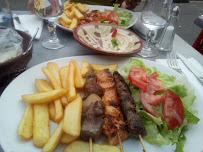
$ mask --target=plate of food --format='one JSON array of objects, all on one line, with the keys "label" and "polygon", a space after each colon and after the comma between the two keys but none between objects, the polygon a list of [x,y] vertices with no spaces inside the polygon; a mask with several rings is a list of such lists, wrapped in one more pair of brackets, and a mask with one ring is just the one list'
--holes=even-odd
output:
[{"label": "plate of food", "polygon": [[142,40],[134,33],[128,30],[114,25],[99,23],[88,23],[79,26],[74,30],[73,34],[75,39],[81,44],[91,50],[98,53],[108,55],[126,55],[135,54],[142,50],[143,44]]},{"label": "plate of food", "polygon": [[[175,71],[157,63],[147,60],[135,58],[123,57],[99,56],[79,56],[77,57],[67,57],[49,61],[35,66],[29,69],[20,75],[10,83],[3,93],[0,99],[0,119],[1,123],[0,132],[0,143],[4,151],[27,152],[51,151],[60,152],[89,152],[90,147],[96,152],[120,152],[119,145],[119,140],[125,152],[139,151],[143,151],[143,146],[147,151],[154,152],[166,152],[179,151],[189,152],[193,151],[197,152],[201,152],[203,149],[202,141],[203,137],[202,127],[203,123],[202,119],[203,115],[201,100],[203,98],[201,93],[191,87],[189,82],[183,78],[180,74]],[[89,144],[93,141],[93,145]],[[149,97],[154,100],[149,100]]]},{"label": "plate of food", "polygon": [[79,3],[71,3],[67,0],[64,4],[64,12],[62,16],[56,21],[56,23],[58,27],[70,32],[73,32],[73,29],[77,27],[79,25],[89,23],[103,23],[117,25],[120,27],[126,28],[126,29],[131,27],[132,26],[137,22],[138,18],[138,17],[135,12],[125,9],[117,7],[120,5],[116,4],[115,3],[114,7],[108,6],[91,5],[87,5]]}]

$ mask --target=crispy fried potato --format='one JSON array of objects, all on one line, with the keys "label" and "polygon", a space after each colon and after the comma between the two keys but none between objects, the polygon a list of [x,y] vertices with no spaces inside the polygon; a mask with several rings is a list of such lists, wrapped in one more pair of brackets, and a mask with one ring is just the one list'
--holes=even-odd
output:
[{"label": "crispy fried potato", "polygon": [[67,24],[71,24],[72,20],[69,18],[68,17],[64,12],[61,17],[62,20]]},{"label": "crispy fried potato", "polygon": [[[58,89],[62,87],[61,83],[61,79],[60,78],[58,66],[57,64],[53,62],[49,62],[47,65],[47,69],[48,69],[47,71],[45,66],[45,71],[44,71],[46,75],[51,82],[55,89]],[[55,113],[56,119],[55,117],[56,122],[60,122],[63,117],[63,107],[60,99],[54,101],[55,109],[56,112]],[[58,82],[55,82],[56,81]]]},{"label": "crispy fried potato", "polygon": [[[47,67],[52,74],[56,79],[60,86],[61,87],[62,87],[61,82],[60,76],[59,73],[58,65],[57,64],[53,62],[49,62],[47,65]],[[54,88],[57,89],[59,88]]]},{"label": "crispy fried potato", "polygon": [[69,67],[68,76],[67,83],[68,95],[67,99],[68,97],[68,102],[70,102],[76,98],[76,91],[74,83],[74,76],[75,78],[74,73],[74,67],[75,69],[74,64],[73,62],[70,62]]},{"label": "crispy fried potato", "polygon": [[72,142],[78,138],[79,137],[75,137],[68,134],[64,133],[60,140],[61,143],[66,143],[67,144]]},{"label": "crispy fried potato", "polygon": [[73,5],[71,9],[73,9],[71,10],[75,12],[75,15],[77,19],[84,19],[84,15],[76,8],[75,8]]},{"label": "crispy fried potato", "polygon": [[48,141],[44,146],[42,150],[42,152],[52,152],[58,144],[60,139],[61,139],[62,136],[64,132],[63,131],[63,120],[61,120],[61,121],[54,132],[51,136]]},{"label": "crispy fried potato", "polygon": [[62,87],[66,89],[67,89],[67,82],[69,67],[67,66],[65,66],[61,68],[60,67],[59,72],[61,80]]},{"label": "crispy fried potato", "polygon": [[71,19],[72,19],[72,22],[75,17],[75,12],[74,11],[70,11],[70,13],[68,17]]},{"label": "crispy fried potato", "polygon": [[67,0],[64,4],[64,8],[70,4],[70,0]]},{"label": "crispy fried potato", "polygon": [[23,95],[21,96],[23,101],[28,102],[26,103],[36,104],[43,103],[47,103],[58,99],[65,95],[67,92],[67,90],[65,89],[58,89],[56,90],[55,90],[47,92],[37,93],[33,94],[29,94]]},{"label": "crispy fried potato", "polygon": [[66,106],[65,110],[64,119],[63,128],[64,132],[72,136],[77,137],[80,135],[81,126],[81,122],[82,106],[82,99],[80,96],[78,97]]},{"label": "crispy fried potato", "polygon": [[48,105],[46,104],[35,104],[34,106],[33,104],[34,114],[33,131],[33,144],[38,147],[43,147],[46,143],[48,140],[50,136],[49,120],[49,116]]},{"label": "crispy fried potato", "polygon": [[69,28],[72,29],[76,28],[77,26],[77,22],[78,22],[76,18],[73,18],[72,22],[71,23]]},{"label": "crispy fried potato", "polygon": [[54,102],[50,102],[52,103],[49,103],[49,118],[54,122],[56,122],[55,117],[56,119],[56,114]]},{"label": "crispy fried potato", "polygon": [[80,71],[83,77],[86,77],[86,74],[89,70],[90,66],[88,62],[84,60],[82,60],[82,63]]},{"label": "crispy fried potato", "polygon": [[30,139],[32,137],[33,133],[33,107],[32,105],[28,105],[26,109],[25,110],[24,114],[18,126],[17,132],[19,134],[17,135],[25,139]]},{"label": "crispy fried potato", "polygon": [[74,80],[74,84],[76,88],[78,88],[82,89],[84,86],[85,82],[83,78],[79,68],[78,65],[75,60],[70,61],[73,62],[74,66],[74,78],[75,76]]},{"label": "crispy fried potato", "polygon": [[65,7],[64,10],[68,10],[72,8],[75,4],[76,3],[71,3]]},{"label": "crispy fried potato", "polygon": [[65,27],[69,28],[71,26],[67,24],[66,24],[60,17],[58,21],[60,22],[58,23]]},{"label": "crispy fried potato", "polygon": [[[65,66],[61,68],[60,67],[59,72],[61,80],[62,87],[66,89],[67,89],[67,83],[68,73],[69,67],[67,66]],[[64,107],[65,106],[68,104],[68,100],[65,96],[61,98],[61,101]]]},{"label": "crispy fried potato", "polygon": [[[89,8],[85,5],[80,4],[82,3],[79,3],[75,4],[75,7],[79,9],[79,11],[84,12],[90,11],[89,10]],[[87,8],[88,8],[88,9],[87,10]]]},{"label": "crispy fried potato", "polygon": [[46,80],[42,79],[35,79],[35,84],[39,92],[47,92],[53,90],[53,88],[51,86]]},{"label": "crispy fried potato", "polygon": [[42,70],[47,77],[50,81],[54,88],[55,89],[60,89],[61,87],[59,83],[52,73],[50,71],[48,68],[49,67],[42,67]]},{"label": "crispy fried potato", "polygon": [[[80,141],[75,141],[69,144],[68,145],[64,150],[64,152],[88,152],[90,151],[89,147],[89,143],[88,142]],[[120,149],[119,148],[115,146],[107,145],[94,144],[92,145],[93,147],[92,151],[97,152],[120,152]]]},{"label": "crispy fried potato", "polygon": [[109,69],[111,71],[115,71],[117,68],[118,64],[111,64],[107,65],[99,64],[91,64],[92,68],[97,71],[100,71],[104,69]]},{"label": "crispy fried potato", "polygon": [[62,119],[64,114],[63,113],[63,109],[62,104],[60,99],[54,101],[55,109],[55,118],[56,122],[58,122],[59,123]]}]

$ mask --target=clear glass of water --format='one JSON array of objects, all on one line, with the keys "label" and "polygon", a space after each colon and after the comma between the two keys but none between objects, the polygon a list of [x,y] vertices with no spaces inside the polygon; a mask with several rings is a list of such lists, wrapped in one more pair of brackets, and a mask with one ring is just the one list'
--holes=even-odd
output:
[{"label": "clear glass of water", "polygon": [[154,34],[154,30],[157,30],[163,28],[166,24],[170,16],[170,12],[171,8],[172,0],[146,0],[145,3],[144,7],[142,11],[141,18],[142,23],[149,29],[146,38],[146,42],[143,48],[138,54],[143,57],[154,57],[158,55],[158,51],[154,46],[149,44],[155,33]]},{"label": "clear glass of water", "polygon": [[49,39],[45,39],[42,43],[42,46],[48,49],[58,49],[63,47],[67,44],[66,43],[63,39],[59,39],[56,34],[56,26],[55,22],[63,13],[63,5],[62,0],[34,0],[34,8],[35,12],[39,17],[43,19],[48,20],[48,29],[50,33],[50,35]]}]

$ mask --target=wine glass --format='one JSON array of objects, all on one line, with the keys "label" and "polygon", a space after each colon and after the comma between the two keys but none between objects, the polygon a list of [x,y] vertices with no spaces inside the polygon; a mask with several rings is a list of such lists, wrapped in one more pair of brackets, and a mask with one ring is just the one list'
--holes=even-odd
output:
[{"label": "wine glass", "polygon": [[146,0],[145,3],[144,7],[141,14],[141,20],[144,25],[148,28],[148,30],[146,38],[146,42],[143,48],[138,54],[143,57],[154,57],[158,55],[158,50],[153,46],[149,44],[149,43],[155,34],[154,30],[157,30],[163,28],[166,24],[170,16],[170,12],[171,8],[172,0]]},{"label": "wine glass", "polygon": [[55,20],[59,18],[63,13],[63,5],[62,0],[34,0],[34,8],[35,12],[39,17],[43,19],[48,20],[48,29],[50,33],[50,35],[49,39],[45,39],[42,43],[42,46],[48,49],[58,49],[63,47],[67,44],[66,43],[63,39],[59,39],[56,34],[56,27]]}]

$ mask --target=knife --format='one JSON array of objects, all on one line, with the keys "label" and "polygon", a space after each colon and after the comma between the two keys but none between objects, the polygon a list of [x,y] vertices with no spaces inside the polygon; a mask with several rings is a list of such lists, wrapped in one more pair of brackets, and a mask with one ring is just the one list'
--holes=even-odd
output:
[{"label": "knife", "polygon": [[196,67],[186,58],[182,55],[178,53],[176,53],[178,56],[183,62],[190,70],[190,72],[191,70],[193,74],[200,79],[203,79],[203,76],[202,75]]}]

